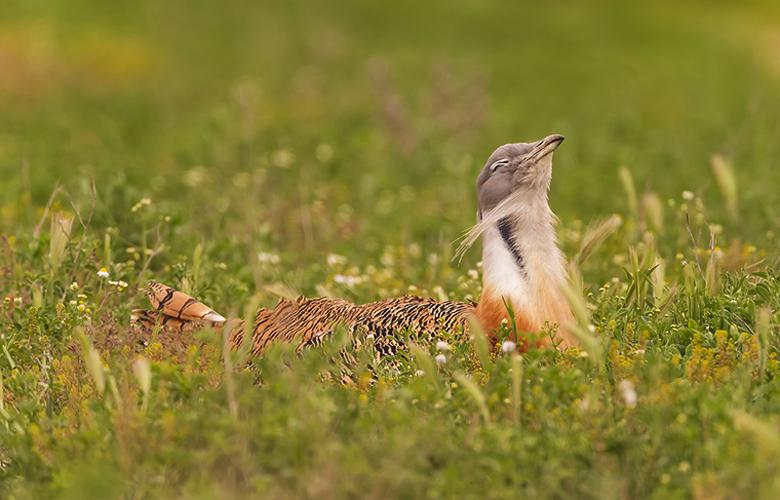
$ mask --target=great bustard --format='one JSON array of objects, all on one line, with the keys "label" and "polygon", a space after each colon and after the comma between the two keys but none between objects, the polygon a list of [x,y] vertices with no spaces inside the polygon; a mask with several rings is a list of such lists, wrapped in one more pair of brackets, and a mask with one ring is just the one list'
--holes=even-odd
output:
[{"label": "great bustard", "polygon": [[[466,236],[461,251],[483,236],[483,291],[478,304],[454,301],[441,301],[415,296],[407,296],[358,305],[343,300],[329,298],[281,300],[274,309],[259,309],[251,331],[252,351],[258,354],[271,343],[279,341],[294,342],[301,348],[318,344],[340,325],[355,335],[373,335],[378,351],[387,354],[394,352],[399,343],[395,335],[398,331],[411,331],[419,338],[431,340],[442,333],[467,328],[472,317],[493,340],[503,321],[509,320],[508,305],[513,310],[516,332],[537,332],[548,326],[554,328],[557,345],[567,347],[577,343],[563,326],[571,321],[572,313],[562,290],[567,280],[564,257],[557,245],[555,230],[555,216],[548,205],[553,153],[564,139],[562,135],[551,135],[535,142],[507,144],[499,147],[490,155],[476,182],[478,201],[477,223]],[[224,317],[191,297],[163,284],[152,282],[147,293],[154,310],[134,312],[134,320],[143,327],[150,328],[158,324],[177,331],[205,326],[222,327],[227,322]],[[232,348],[241,345],[247,326],[240,322],[232,326],[229,338]],[[549,345],[548,339],[539,341],[539,345]]]}]

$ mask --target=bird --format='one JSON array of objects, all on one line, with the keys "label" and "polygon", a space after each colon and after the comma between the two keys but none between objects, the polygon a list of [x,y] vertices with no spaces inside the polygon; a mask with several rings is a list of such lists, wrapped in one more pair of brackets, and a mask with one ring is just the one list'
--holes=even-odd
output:
[{"label": "bird", "polygon": [[[282,298],[274,308],[260,308],[250,329],[243,321],[228,322],[226,318],[198,300],[174,288],[155,281],[149,283],[147,295],[153,309],[133,311],[132,321],[146,330],[159,327],[179,332],[207,327],[229,328],[228,343],[236,349],[249,339],[251,354],[260,355],[271,345],[278,342],[294,343],[298,351],[320,345],[342,326],[354,337],[372,338],[378,355],[392,355],[405,346],[405,339],[398,332],[410,332],[416,341],[432,343],[447,332],[481,330],[497,347],[499,331],[538,332],[549,327],[553,334],[536,341],[537,347],[569,348],[578,343],[567,327],[574,319],[564,292],[568,279],[564,255],[558,246],[555,228],[557,220],[549,205],[548,197],[552,176],[552,156],[565,138],[559,134],[554,134],[537,141],[505,144],[492,151],[477,178],[477,223],[464,236],[456,255],[461,255],[482,237],[482,292],[478,302],[441,301],[419,296],[402,296],[359,305],[339,298]],[[514,339],[527,348],[527,336]]]}]

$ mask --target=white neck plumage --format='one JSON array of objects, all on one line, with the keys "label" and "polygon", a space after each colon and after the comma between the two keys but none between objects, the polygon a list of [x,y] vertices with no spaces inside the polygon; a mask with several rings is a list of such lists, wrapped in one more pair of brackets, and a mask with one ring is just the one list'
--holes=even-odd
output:
[{"label": "white neck plumage", "polygon": [[[549,207],[545,190],[534,190],[523,195],[521,204],[515,204],[512,211],[483,229],[483,293],[476,313],[485,330],[492,330],[508,316],[504,302],[511,304],[515,314],[518,331],[539,331],[548,326],[562,325],[571,320],[571,312],[562,290],[568,280],[564,257],[557,244],[555,229],[556,218]],[[559,338],[566,345],[572,344],[567,334],[559,327]]]}]

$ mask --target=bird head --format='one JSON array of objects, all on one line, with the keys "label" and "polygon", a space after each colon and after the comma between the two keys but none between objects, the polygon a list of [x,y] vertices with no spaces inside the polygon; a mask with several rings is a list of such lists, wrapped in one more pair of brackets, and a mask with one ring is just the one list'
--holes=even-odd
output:
[{"label": "bird head", "polygon": [[535,142],[527,143],[513,143],[500,146],[489,157],[477,180],[476,184],[478,196],[479,218],[515,193],[522,191],[527,191],[529,195],[541,193],[546,194],[550,184],[553,153],[564,139],[563,135],[553,134]]}]

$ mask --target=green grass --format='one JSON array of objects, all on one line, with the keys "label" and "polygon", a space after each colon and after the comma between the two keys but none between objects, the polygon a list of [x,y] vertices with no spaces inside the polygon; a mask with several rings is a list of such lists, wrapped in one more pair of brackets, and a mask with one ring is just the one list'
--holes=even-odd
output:
[{"label": "green grass", "polygon": [[[71,2],[10,0],[0,15],[0,363],[0,498],[166,497],[588,497],[775,498],[780,492],[779,254],[780,10],[775,2],[657,2],[644,6],[611,1],[538,3],[460,2],[221,2]],[[145,338],[129,327],[130,309],[146,305],[142,286],[151,277],[191,292],[225,315],[247,317],[257,305],[273,306],[280,290],[366,301],[410,292],[457,299],[478,297],[478,251],[452,263],[455,240],[474,222],[474,180],[486,156],[499,144],[542,137],[554,131],[568,136],[556,157],[552,196],[563,248],[582,274],[582,329],[588,341],[581,351],[482,355],[484,348],[453,334],[445,365],[435,365],[435,346],[414,347],[412,354],[368,369],[371,346],[357,349],[352,387],[331,382],[343,339],[299,357],[280,346],[260,360],[225,353],[214,331],[178,339],[162,333]],[[622,224],[585,258],[576,259],[595,237],[593,223],[618,213]]]}]

